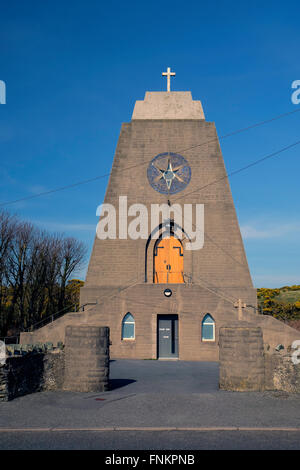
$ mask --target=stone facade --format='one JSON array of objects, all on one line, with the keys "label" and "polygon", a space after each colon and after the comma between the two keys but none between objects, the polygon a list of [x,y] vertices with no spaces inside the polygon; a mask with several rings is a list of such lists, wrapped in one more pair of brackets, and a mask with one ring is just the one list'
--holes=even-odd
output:
[{"label": "stone facade", "polygon": [[[222,322],[237,319],[237,312],[233,305],[234,300],[228,302],[223,298],[236,299],[241,297],[250,304],[256,305],[256,292],[253,288],[222,156],[214,123],[205,121],[197,102],[192,101],[189,93],[173,92],[157,94],[147,94],[143,104],[137,102],[131,123],[123,124],[113,164],[112,171],[104,201],[118,208],[119,196],[127,195],[129,205],[140,202],[148,208],[149,239],[95,240],[85,285],[81,292],[81,303],[97,301],[98,305],[88,312],[89,321],[98,319],[111,328],[111,357],[157,358],[158,315],[178,315],[179,358],[183,360],[218,360],[218,330]],[[207,235],[202,249],[189,251],[184,248],[188,238],[183,240],[185,284],[155,284],[153,272],[155,238],[151,236],[151,205],[167,203],[167,196],[154,190],[147,181],[147,168],[152,158],[167,151],[181,154],[190,164],[192,175],[190,184],[181,192],[169,198],[170,204],[179,204],[181,208],[187,204],[204,204],[205,231]],[[123,317],[129,311],[135,319],[136,333],[133,341],[122,340],[121,330]],[[201,332],[203,318],[208,313],[213,317],[217,326],[214,341],[202,341]],[[167,100],[182,108],[187,118],[163,111],[160,120],[153,108],[163,110]],[[172,290],[172,297],[166,298],[163,291],[168,287]],[[135,171],[123,171],[127,167],[133,166]],[[165,229],[162,225],[158,230],[162,235]],[[218,184],[206,185],[219,179]]]},{"label": "stone facade", "polygon": [[[136,203],[143,203],[148,211],[148,239],[130,239],[100,240],[96,236],[89,264],[85,285],[81,290],[81,303],[96,302],[87,312],[70,313],[39,330],[21,335],[21,342],[50,341],[64,341],[65,328],[67,324],[91,324],[110,327],[111,344],[111,356],[117,358],[131,358],[152,359],[159,358],[158,347],[159,315],[178,315],[178,343],[179,359],[214,361],[218,360],[219,354],[218,340],[220,327],[240,319],[234,304],[238,298],[248,305],[257,306],[256,292],[252,283],[233,201],[214,122],[206,122],[200,101],[193,101],[190,92],[162,92],[158,93],[146,93],[145,101],[137,101],[131,122],[122,124],[121,130],[104,202],[113,205],[116,209],[117,222],[121,216],[118,208],[120,196],[127,196],[128,207]],[[169,201],[171,205],[178,204],[182,210],[184,204],[204,204],[204,245],[202,249],[189,251],[185,248],[191,234],[186,232],[182,241],[184,261],[183,284],[154,284],[154,255],[155,243],[150,218],[152,204],[165,204]],[[147,177],[147,167],[155,156],[165,152],[179,153],[185,158],[191,169],[191,181],[184,190],[171,196],[159,193],[150,186]],[[242,319],[262,328],[265,342],[275,346],[279,343],[288,345],[300,335],[297,331],[272,318],[255,314],[253,308],[248,307],[243,309]],[[135,338],[122,340],[122,320],[129,311],[135,322]],[[215,322],[215,334],[213,340],[205,341],[202,337],[203,320],[208,312]],[[163,223],[156,227],[156,233],[162,237],[166,228]],[[167,298],[163,295],[166,288],[172,289],[172,296]]]}]

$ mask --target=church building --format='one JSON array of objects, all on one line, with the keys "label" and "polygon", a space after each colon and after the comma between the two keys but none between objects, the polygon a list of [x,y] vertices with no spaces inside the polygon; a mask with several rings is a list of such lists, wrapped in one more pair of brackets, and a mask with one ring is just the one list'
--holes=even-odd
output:
[{"label": "church building", "polygon": [[[170,91],[170,79],[173,73],[167,70],[167,92],[146,92],[144,100],[136,101],[131,121],[122,124],[111,172],[102,209],[84,286],[81,290],[80,304],[89,304],[84,312],[67,314],[51,324],[32,333],[31,340],[63,341],[65,325],[75,322],[99,324],[110,328],[111,358],[168,359],[218,361],[218,340],[220,327],[242,320],[263,327],[264,341],[274,346],[297,339],[297,332],[275,319],[258,314],[256,290],[252,283],[236,213],[215,124],[206,120],[201,102],[192,98],[191,92]],[[111,207],[111,227],[107,214]],[[102,230],[106,222],[107,238]]]}]

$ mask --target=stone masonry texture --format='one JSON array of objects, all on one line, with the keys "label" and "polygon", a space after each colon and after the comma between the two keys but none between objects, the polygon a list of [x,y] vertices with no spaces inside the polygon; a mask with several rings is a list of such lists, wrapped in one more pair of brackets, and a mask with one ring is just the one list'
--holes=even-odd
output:
[{"label": "stone masonry texture", "polygon": [[[149,239],[95,240],[87,275],[85,286],[81,291],[81,303],[96,301],[98,305],[87,315],[93,322],[109,326],[111,330],[111,357],[144,358],[157,358],[157,316],[161,314],[177,314],[179,322],[179,358],[183,360],[218,360],[218,331],[223,322],[234,321],[237,317],[237,310],[224,297],[236,299],[240,297],[249,304],[256,305],[256,292],[252,284],[239,227],[214,124],[200,119],[170,119],[166,120],[134,119],[129,123],[123,124],[115,156],[111,175],[104,202],[112,204],[117,210],[117,221],[119,216],[118,207],[119,196],[127,195],[129,206],[134,203],[143,203],[148,209]],[[192,172],[191,182],[185,190],[169,198],[171,203],[179,204],[182,209],[185,204],[204,204],[205,241],[203,249],[192,251],[184,250],[184,272],[187,283],[180,285],[153,284],[153,254],[155,241],[150,237],[150,224],[151,204],[167,203],[167,197],[151,188],[147,179],[147,166],[156,155],[168,151],[179,153],[188,161]],[[216,341],[204,343],[201,338],[201,324],[206,313],[210,313],[216,323]],[[134,341],[122,341],[121,336],[121,325],[123,317],[129,311],[136,321],[136,336]],[[174,293],[169,300],[164,297],[163,292],[166,287],[170,287]],[[215,295],[205,287],[213,287]],[[217,184],[206,185],[219,179]],[[127,172],[125,167],[135,167]]]},{"label": "stone masonry texture", "polygon": [[300,393],[300,364],[294,364],[292,360],[292,356],[290,351],[282,350],[284,351],[276,351],[271,353],[265,352],[265,390],[280,390],[289,393]]},{"label": "stone masonry texture", "polygon": [[219,344],[220,348],[220,372],[219,383],[221,389],[236,391],[259,391],[264,390],[264,351],[262,331],[259,327],[252,326],[246,323],[240,322],[240,323],[227,326],[221,328]]},{"label": "stone masonry texture", "polygon": [[28,353],[23,356],[8,357],[5,364],[0,367],[0,401],[8,401],[20,396],[36,392],[62,389],[64,374],[64,352],[57,350],[45,353]]},{"label": "stone masonry texture", "polygon": [[70,325],[66,327],[65,340],[65,367],[64,390],[86,392],[100,392],[107,391],[109,386],[109,328],[90,325]]},{"label": "stone masonry texture", "polygon": [[[143,203],[148,209],[148,239],[95,239],[88,269],[85,285],[81,290],[80,303],[98,303],[86,312],[70,313],[39,330],[21,335],[21,342],[52,341],[64,341],[66,324],[90,324],[110,327],[111,358],[157,359],[157,315],[178,314],[179,345],[179,360],[192,360],[215,361],[219,358],[219,332],[222,327],[238,320],[238,313],[233,303],[239,298],[248,305],[257,306],[256,290],[252,283],[235,209],[215,125],[205,120],[200,101],[192,101],[190,93],[173,92],[163,93],[146,94],[145,102],[138,102],[132,121],[122,125],[104,202],[113,205],[116,209],[118,234],[119,206],[119,196],[127,196],[128,207],[135,203]],[[204,245],[202,249],[191,251],[185,249],[187,240],[183,240],[184,268],[185,284],[153,284],[154,247],[155,241],[151,235],[150,217],[152,204],[167,203],[168,197],[154,190],[147,180],[147,167],[155,156],[165,152],[180,153],[191,166],[191,181],[184,190],[169,197],[170,204],[178,204],[182,210],[185,204],[204,204]],[[297,331],[270,317],[255,314],[252,307],[243,308],[243,320],[262,328],[265,342],[274,347],[280,342],[287,347],[300,336]],[[122,339],[121,330],[122,320],[128,311],[135,319],[135,339],[128,341]],[[201,337],[203,318],[208,312],[215,321],[215,341],[205,342]],[[164,296],[165,287],[171,288],[173,293],[169,299]],[[162,234],[163,228],[158,228],[158,235]]]}]

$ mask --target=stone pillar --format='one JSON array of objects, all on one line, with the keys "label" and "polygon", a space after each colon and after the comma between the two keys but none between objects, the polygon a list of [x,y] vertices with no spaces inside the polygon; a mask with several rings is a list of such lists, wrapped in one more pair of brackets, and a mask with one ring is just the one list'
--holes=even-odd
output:
[{"label": "stone pillar", "polygon": [[109,328],[92,325],[78,324],[80,325],[70,325],[66,326],[65,335],[65,363],[64,390],[86,392],[100,392],[107,391],[109,386]]},{"label": "stone pillar", "polygon": [[237,391],[258,391],[264,389],[264,358],[263,337],[261,328],[246,322],[235,322],[228,326],[220,327],[219,338],[219,356],[220,366],[219,385],[221,389]]}]

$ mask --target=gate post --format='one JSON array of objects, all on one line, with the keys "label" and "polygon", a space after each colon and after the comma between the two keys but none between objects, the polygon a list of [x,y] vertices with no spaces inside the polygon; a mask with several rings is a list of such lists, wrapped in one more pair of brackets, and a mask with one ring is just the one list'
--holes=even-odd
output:
[{"label": "gate post", "polygon": [[66,326],[65,335],[65,365],[64,390],[86,392],[100,392],[107,391],[109,387],[109,328],[100,326],[79,324],[81,325],[70,325]]},{"label": "gate post", "polygon": [[246,322],[237,322],[227,326],[221,327],[219,333],[219,354],[220,366],[219,385],[221,389],[237,391],[259,391],[264,389],[264,358],[263,337],[261,328]]}]

